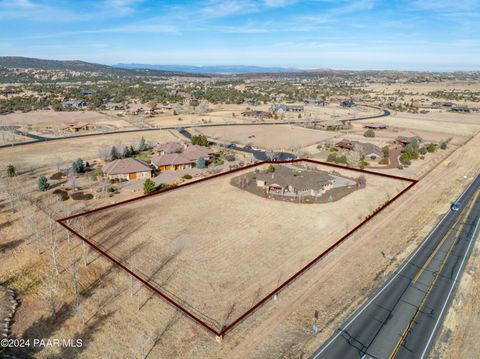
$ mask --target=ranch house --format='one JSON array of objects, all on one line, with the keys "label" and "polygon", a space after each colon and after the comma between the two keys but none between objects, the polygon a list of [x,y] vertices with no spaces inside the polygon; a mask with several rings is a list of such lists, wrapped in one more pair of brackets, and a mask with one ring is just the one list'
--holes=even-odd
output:
[{"label": "ranch house", "polygon": [[121,180],[134,181],[138,179],[146,179],[152,177],[152,170],[151,166],[147,163],[143,161],[132,158],[125,158],[121,159],[115,160],[107,164],[102,167],[102,171],[106,177],[110,180]]}]

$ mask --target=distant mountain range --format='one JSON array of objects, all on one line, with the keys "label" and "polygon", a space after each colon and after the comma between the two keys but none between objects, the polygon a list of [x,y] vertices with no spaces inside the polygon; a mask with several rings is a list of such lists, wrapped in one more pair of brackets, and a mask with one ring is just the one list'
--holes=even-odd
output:
[{"label": "distant mountain range", "polygon": [[236,74],[259,73],[276,73],[302,71],[300,69],[289,67],[266,67],[256,66],[234,65],[224,65],[202,66],[176,65],[156,65],[150,64],[124,63],[120,63],[112,66],[119,68],[130,69],[144,69],[168,71],[175,71],[191,73],[218,74]]},{"label": "distant mountain range", "polygon": [[49,60],[33,58],[12,56],[0,57],[0,67],[11,68],[28,68],[42,70],[65,70],[83,72],[96,72],[110,75],[125,76],[186,76],[188,74],[173,70],[167,70],[127,68],[118,67],[92,63],[76,60]]}]

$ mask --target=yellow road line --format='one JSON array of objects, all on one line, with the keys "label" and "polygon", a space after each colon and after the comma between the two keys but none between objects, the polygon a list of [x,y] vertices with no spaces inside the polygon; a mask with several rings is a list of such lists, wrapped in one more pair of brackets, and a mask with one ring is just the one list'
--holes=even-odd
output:
[{"label": "yellow road line", "polygon": [[[456,232],[455,238],[442,262],[437,274],[434,278],[430,285],[421,302],[417,308],[413,316],[397,342],[392,352],[389,357],[389,359],[393,359],[398,352],[402,344],[413,324],[424,305],[428,297],[436,282],[440,276],[439,275],[442,271],[450,255],[452,250],[460,235],[467,220],[464,221]],[[480,190],[477,190],[474,196],[469,202],[468,209],[467,213],[465,217],[461,215],[458,217],[468,219],[469,216],[476,202],[477,198],[480,193]],[[458,222],[458,218],[456,222],[453,228]],[[467,208],[466,206],[464,210]]]},{"label": "yellow road line", "polygon": [[[435,249],[429,257],[422,267],[417,273],[411,282],[415,284],[418,279],[428,266],[439,250],[443,245],[444,243],[448,238],[462,217],[462,215],[459,215],[457,219],[446,234],[444,236]],[[464,211],[466,208],[465,206]]]}]

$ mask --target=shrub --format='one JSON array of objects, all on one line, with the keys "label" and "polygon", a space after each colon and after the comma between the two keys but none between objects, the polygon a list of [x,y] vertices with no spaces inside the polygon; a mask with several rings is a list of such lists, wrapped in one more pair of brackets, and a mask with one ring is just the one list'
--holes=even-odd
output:
[{"label": "shrub", "polygon": [[49,187],[49,184],[47,178],[45,176],[41,176],[38,180],[38,187],[40,191],[47,191]]},{"label": "shrub", "polygon": [[364,137],[371,137],[369,138],[375,137],[375,133],[373,129],[368,129],[366,132],[365,130]]},{"label": "shrub", "polygon": [[444,142],[444,141],[440,143],[440,148],[443,150],[447,149],[447,142]]},{"label": "shrub", "polygon": [[77,160],[72,163],[72,168],[75,173],[83,173],[85,172],[85,168],[84,163],[82,159],[78,158]]},{"label": "shrub", "polygon": [[190,174],[186,174],[181,178],[186,179],[192,179],[192,176]]},{"label": "shrub", "polygon": [[193,135],[191,141],[192,144],[202,146],[207,147],[209,143],[207,137],[203,135]]},{"label": "shrub", "polygon": [[400,170],[403,170],[404,166],[402,165],[400,165],[396,167]]},{"label": "shrub", "polygon": [[224,161],[223,160],[219,158],[219,159],[216,160],[215,165],[218,166],[223,165],[224,163]]},{"label": "shrub", "polygon": [[383,158],[379,161],[379,164],[386,165],[389,163],[389,162],[388,158],[385,157]]},{"label": "shrub", "polygon": [[235,161],[235,157],[232,155],[229,155],[225,156],[225,159],[230,162],[231,162]]},{"label": "shrub", "polygon": [[156,186],[154,181],[149,178],[146,180],[145,181],[143,186],[144,192],[144,194],[148,194],[152,193],[156,191]]},{"label": "shrub", "polygon": [[419,152],[421,155],[425,155],[427,153],[427,149],[425,147],[421,147],[423,148],[420,148]]},{"label": "shrub", "polygon": [[8,177],[15,177],[17,175],[16,171],[16,167],[13,165],[11,164],[7,166],[6,172]]},{"label": "shrub", "polygon": [[275,172],[275,168],[274,166],[270,164],[267,168],[266,172],[269,173],[273,173]]},{"label": "shrub", "polygon": [[205,157],[199,157],[196,162],[196,167],[199,168],[205,168],[206,166],[206,162],[204,158]]},{"label": "shrub", "polygon": [[389,155],[389,148],[388,146],[384,146],[382,149],[384,156],[384,157],[388,157]]},{"label": "shrub", "polygon": [[427,150],[430,153],[432,153],[436,151],[436,145],[433,143],[432,143],[428,145]]}]

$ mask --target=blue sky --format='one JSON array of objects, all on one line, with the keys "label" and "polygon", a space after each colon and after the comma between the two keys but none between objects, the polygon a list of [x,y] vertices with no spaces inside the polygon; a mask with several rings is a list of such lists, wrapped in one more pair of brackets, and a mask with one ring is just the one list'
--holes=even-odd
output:
[{"label": "blue sky", "polygon": [[412,0],[408,1],[390,0],[317,0],[305,1],[283,0],[227,0],[181,1],[103,0],[92,1],[76,0],[0,0],[0,54],[55,59],[75,59],[108,64],[136,62],[155,64],[287,66],[306,68],[438,70],[480,70],[480,0]]}]

